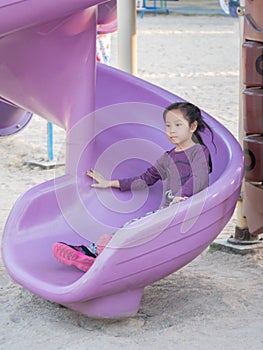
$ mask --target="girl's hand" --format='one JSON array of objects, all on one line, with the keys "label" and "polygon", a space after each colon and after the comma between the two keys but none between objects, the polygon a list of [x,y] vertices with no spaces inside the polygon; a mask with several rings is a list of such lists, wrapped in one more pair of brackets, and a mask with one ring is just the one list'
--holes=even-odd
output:
[{"label": "girl's hand", "polygon": [[174,197],[172,201],[170,202],[169,206],[179,202],[181,201],[185,201],[185,200],[189,198],[187,197]]},{"label": "girl's hand", "polygon": [[87,171],[87,175],[97,182],[92,184],[91,187],[98,188],[107,188],[111,187],[111,181],[106,179],[105,177],[98,172],[92,169],[91,169]]}]

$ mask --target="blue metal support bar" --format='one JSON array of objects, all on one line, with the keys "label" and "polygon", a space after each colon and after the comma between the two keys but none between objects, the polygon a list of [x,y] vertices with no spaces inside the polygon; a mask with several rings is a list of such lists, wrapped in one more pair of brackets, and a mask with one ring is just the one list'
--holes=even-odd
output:
[{"label": "blue metal support bar", "polygon": [[160,2],[160,6],[157,6],[157,0],[153,0],[153,6],[147,6],[147,0],[143,0],[143,5],[141,9],[140,7],[141,13],[141,18],[143,18],[145,12],[153,12],[155,16],[158,12],[162,12],[168,14],[169,14],[169,10],[167,7],[167,1],[165,0],[161,0]]},{"label": "blue metal support bar", "polygon": [[48,136],[47,143],[48,156],[48,160],[50,161],[54,160],[53,147],[53,124],[50,122],[48,122],[47,125],[47,132]]}]

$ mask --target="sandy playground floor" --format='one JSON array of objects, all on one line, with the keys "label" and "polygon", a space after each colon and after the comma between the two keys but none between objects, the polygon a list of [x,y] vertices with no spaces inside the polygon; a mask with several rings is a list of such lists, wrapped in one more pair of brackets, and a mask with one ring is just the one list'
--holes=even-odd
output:
[{"label": "sandy playground floor", "polygon": [[[0,349],[17,350],[25,349],[80,350],[94,349],[103,350],[128,349],[201,350],[248,350],[261,350],[263,346],[263,311],[262,307],[263,287],[262,277],[263,267],[263,252],[259,250],[255,254],[241,255],[219,251],[211,252],[207,250],[194,261],[181,270],[146,288],[138,315],[124,320],[94,320],[42,299],[19,286],[10,279],[0,260]],[[202,16],[178,16],[168,15],[138,17],[138,76],[161,86],[198,105],[221,122],[237,137],[238,132],[239,78],[239,20],[230,17]],[[29,188],[54,176],[54,171],[24,165],[24,161],[47,159],[46,138],[46,121],[36,116],[26,129],[14,136],[0,140],[1,168],[0,234],[2,234],[9,212],[17,198]],[[54,150],[55,156],[59,154],[64,140],[64,131],[55,127],[54,135],[55,143]],[[234,233],[236,219],[235,215],[219,237],[228,237]],[[115,33],[112,38],[112,65],[116,65],[116,46],[117,38]]]}]

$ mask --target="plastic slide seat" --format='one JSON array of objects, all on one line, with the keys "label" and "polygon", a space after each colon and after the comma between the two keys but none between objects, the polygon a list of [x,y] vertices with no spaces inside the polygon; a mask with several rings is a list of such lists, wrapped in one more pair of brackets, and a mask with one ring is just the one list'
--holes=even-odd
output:
[{"label": "plastic slide seat", "polygon": [[[11,276],[19,283],[37,295],[92,317],[107,318],[127,317],[136,313],[139,307],[144,287],[176,271],[199,255],[217,236],[232,216],[240,191],[240,187],[243,174],[243,158],[241,148],[235,139],[223,126],[204,112],[204,118],[214,131],[214,146],[209,133],[202,135],[212,154],[213,171],[210,175],[210,186],[187,201],[164,209],[123,228],[122,225],[129,220],[159,208],[161,204],[162,184],[156,184],[146,192],[122,193],[117,190],[95,190],[90,187],[91,182],[85,174],[86,169],[93,167],[107,175],[115,177],[125,177],[144,170],[146,166],[152,163],[163,151],[172,148],[165,136],[162,115],[163,108],[173,102],[182,100],[179,97],[134,77],[109,67],[98,65],[96,99],[96,112],[86,118],[84,124],[80,122],[73,133],[79,128],[94,128],[93,136],[87,136],[87,140],[79,152],[74,154],[76,161],[75,171],[71,173],[32,188],[19,199],[12,210],[5,228],[2,245],[4,262]],[[85,239],[95,240],[103,233],[114,234],[111,241],[89,270],[85,273],[58,263],[52,255],[51,247],[54,241],[65,241],[71,244],[85,244]]]}]

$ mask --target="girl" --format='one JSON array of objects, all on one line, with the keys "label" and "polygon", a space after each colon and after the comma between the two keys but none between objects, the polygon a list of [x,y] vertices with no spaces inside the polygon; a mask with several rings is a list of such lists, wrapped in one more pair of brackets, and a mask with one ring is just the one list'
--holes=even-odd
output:
[{"label": "girl", "polygon": [[[87,170],[87,175],[96,181],[91,186],[94,188],[118,188],[120,191],[139,190],[152,185],[159,180],[166,180],[165,187],[164,207],[166,207],[185,200],[194,194],[199,192],[208,186],[208,175],[212,168],[209,150],[204,144],[200,134],[206,128],[210,131],[213,140],[213,133],[209,126],[204,122],[199,108],[191,103],[185,102],[177,102],[167,107],[163,114],[166,130],[166,134],[168,138],[174,146],[171,150],[164,153],[157,161],[154,166],[150,167],[142,175],[129,178],[121,179],[107,179],[102,175],[93,169]],[[62,242],[53,244],[53,253],[57,260],[66,265],[72,265],[84,271],[88,270],[97,256],[103,249],[109,241],[111,237],[107,236],[102,236],[96,244],[91,242],[88,246],[73,246]]]}]

